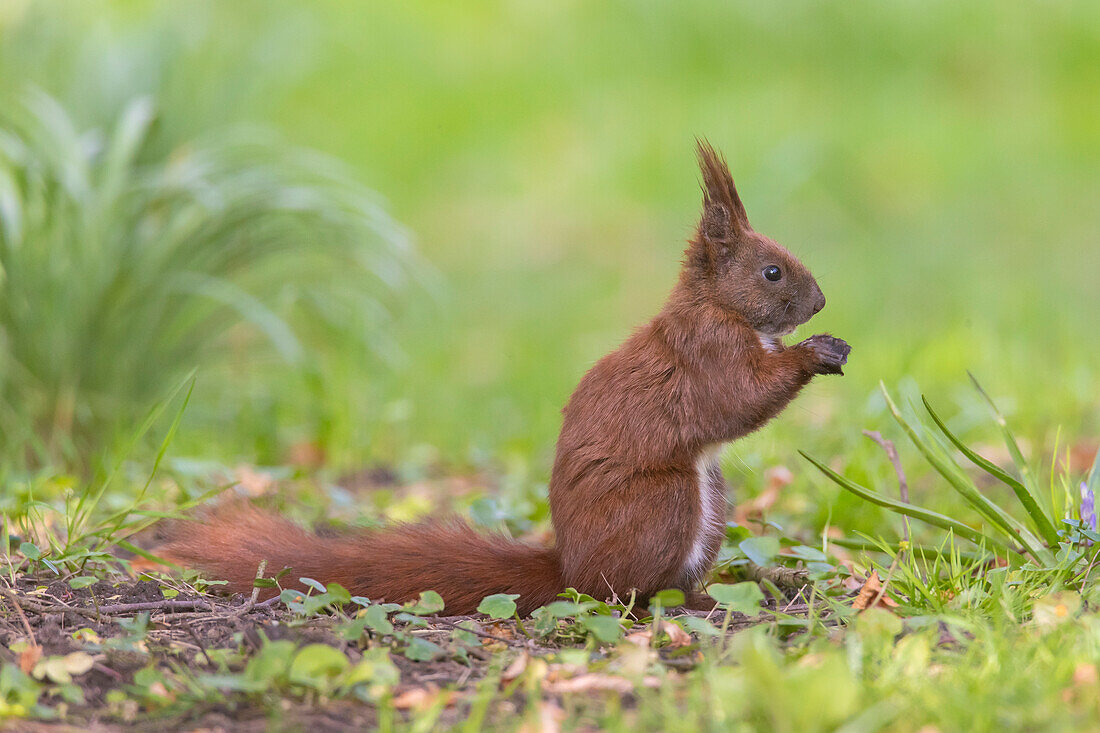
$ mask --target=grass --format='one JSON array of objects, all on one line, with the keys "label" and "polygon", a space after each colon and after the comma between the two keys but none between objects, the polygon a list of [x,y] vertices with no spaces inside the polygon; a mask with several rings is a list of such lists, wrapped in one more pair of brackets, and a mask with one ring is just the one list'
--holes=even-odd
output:
[{"label": "grass", "polygon": [[328,343],[336,342],[365,359],[385,364],[395,349],[385,330],[395,303],[406,297],[416,260],[401,229],[337,163],[318,154],[287,148],[258,130],[217,141],[178,144],[164,157],[145,154],[156,120],[154,103],[145,97],[132,100],[109,131],[85,133],[53,98],[33,90],[6,106],[0,134],[0,334],[4,347],[0,367],[0,435],[12,461],[46,465],[99,454],[182,374],[201,364],[205,373],[275,357],[313,381],[312,390],[321,394],[317,373]]},{"label": "grass", "polygon": [[[217,580],[161,572],[139,533],[158,517],[175,515],[226,486],[205,489],[165,461],[166,475],[149,477],[136,500],[126,487],[101,487],[8,505],[4,522],[23,542],[9,551],[1,594],[11,614],[0,626],[8,652],[0,685],[4,714],[8,717],[132,723],[139,726],[198,725],[286,716],[289,725],[310,726],[338,717],[342,725],[400,730],[513,728],[522,725],[609,729],[915,730],[977,728],[1074,730],[1094,725],[1098,707],[1095,655],[1096,540],[1094,493],[1100,471],[1079,477],[1069,466],[1053,469],[1049,493],[1041,491],[1008,424],[992,412],[1018,464],[1008,469],[980,458],[926,405],[930,422],[918,431],[883,390],[892,411],[926,461],[982,517],[939,513],[872,495],[898,513],[948,530],[944,534],[905,524],[905,539],[881,533],[866,539],[781,525],[782,510],[759,504],[743,524],[730,522],[718,569],[707,590],[716,601],[712,613],[685,613],[679,591],[663,592],[645,609],[631,599],[604,602],[571,592],[523,620],[516,615],[515,595],[489,596],[472,618],[438,618],[444,602],[431,590],[405,606],[352,596],[342,587],[305,579],[310,591],[283,590],[270,602],[216,598]],[[359,523],[417,512],[425,487],[382,481],[371,501],[343,502],[344,520]],[[250,479],[251,490],[277,494],[298,510],[329,512],[334,493],[320,494],[310,477],[278,481]],[[489,512],[475,493],[437,497],[476,519],[540,531],[538,498],[531,517],[499,504]],[[151,427],[163,435],[162,457],[187,402],[177,395],[153,412],[132,443]],[[1007,492],[1025,512],[1022,521],[987,495],[998,495],[988,475],[1018,490]],[[827,477],[862,499],[870,491],[815,460]],[[279,589],[286,573],[260,567],[256,587]],[[1051,543],[1039,539],[1045,522],[1058,527]],[[794,498],[782,485],[778,506]],[[972,470],[956,463],[957,455],[974,461]],[[482,474],[472,481],[504,480]]]},{"label": "grass", "polygon": [[[1100,130],[1093,122],[1100,38],[1096,4],[953,3],[823,3],[529,4],[410,2],[386,7],[246,1],[175,6],[147,3],[10,3],[0,7],[0,93],[14,101],[35,85],[57,102],[8,103],[3,169],[25,186],[13,139],[50,181],[49,197],[20,195],[25,248],[4,260],[5,367],[0,373],[0,500],[12,539],[3,583],[21,600],[30,634],[6,596],[0,698],[4,715],[164,727],[256,719],[416,730],[485,728],[827,730],[1087,729],[1097,727],[1095,544],[1093,463],[1100,431],[1097,260]],[[424,610],[345,604],[337,587],[257,609],[203,595],[218,588],[185,574],[135,584],[129,573],[152,540],[137,530],[225,488],[260,493],[302,522],[345,525],[408,519],[444,508],[542,542],[547,525],[545,488],[561,406],[584,370],[660,306],[699,204],[690,140],[704,134],[727,152],[754,225],[791,248],[815,271],[830,304],[798,337],[831,330],[855,347],[845,378],[815,382],[778,421],[726,450],[722,463],[745,521],[729,529],[717,576],[731,608],[705,621],[664,608],[629,629],[582,598],[525,620],[476,618],[478,634],[453,629]],[[278,244],[317,243],[326,213],[370,212],[327,243],[347,285],[395,309],[370,332],[324,328],[313,299],[329,273],[241,249],[248,271],[198,270],[256,297],[266,310],[193,294],[182,309],[169,285],[196,266],[175,229],[146,230],[155,196],[203,212],[213,190]],[[756,594],[794,596],[775,569],[799,570],[814,604],[745,629],[732,604],[750,599],[758,565],[767,568]],[[278,194],[240,202],[242,174],[259,169],[258,192],[318,185],[323,204],[284,232],[266,224],[289,216]],[[397,219],[416,235],[418,250],[442,276],[424,289],[378,287],[379,276],[407,263]],[[149,407],[164,400],[199,365],[188,408],[174,429],[181,391],[129,451]],[[111,298],[100,270],[125,266],[157,297]],[[854,612],[851,596],[874,570],[895,606]],[[242,149],[215,135],[258,119],[281,136]],[[892,461],[860,431],[870,428],[897,444],[910,495],[903,501]],[[193,605],[179,612],[96,611],[152,597]],[[112,247],[164,252],[173,262],[161,269],[105,253]],[[109,305],[103,328],[77,335],[85,299]],[[237,229],[217,213],[211,250],[240,246]],[[346,271],[352,234],[381,260]],[[165,178],[180,168],[203,173],[185,191]],[[91,200],[67,189],[83,166]],[[136,154],[105,154],[132,133]],[[178,315],[186,322],[166,333],[157,319]],[[0,224],[11,242],[10,194]],[[104,418],[122,427],[108,439],[97,423]],[[484,607],[506,617],[508,598]],[[149,333],[171,342],[151,353]],[[155,123],[140,101],[157,99]],[[35,304],[12,321],[13,303]],[[355,179],[388,196],[383,205]],[[36,637],[41,657],[19,645]]]}]

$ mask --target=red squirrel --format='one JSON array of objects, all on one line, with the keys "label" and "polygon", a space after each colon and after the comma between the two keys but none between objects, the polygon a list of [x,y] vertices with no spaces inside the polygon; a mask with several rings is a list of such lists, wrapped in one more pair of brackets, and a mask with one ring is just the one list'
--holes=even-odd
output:
[{"label": "red squirrel", "polygon": [[180,563],[195,566],[228,581],[231,591],[248,592],[261,559],[271,573],[289,566],[289,577],[341,583],[354,595],[403,603],[432,588],[443,597],[448,614],[471,614],[486,595],[518,593],[517,608],[524,615],[552,601],[569,586],[594,597],[645,598],[662,589],[678,588],[692,594],[710,570],[723,539],[728,500],[717,458],[721,445],[749,434],[777,415],[816,374],[841,374],[851,348],[841,339],[819,334],[789,348],[781,340],[823,308],[826,300],[810,272],[788,250],[752,229],[724,159],[706,142],[697,148],[703,183],[703,210],[696,233],[688,244],[678,282],[659,314],[589,370],[566,405],[549,487],[555,545],[540,548],[499,535],[480,534],[459,520],[438,520],[322,537],[286,520],[243,503],[219,507],[202,521],[182,522],[160,553]]}]

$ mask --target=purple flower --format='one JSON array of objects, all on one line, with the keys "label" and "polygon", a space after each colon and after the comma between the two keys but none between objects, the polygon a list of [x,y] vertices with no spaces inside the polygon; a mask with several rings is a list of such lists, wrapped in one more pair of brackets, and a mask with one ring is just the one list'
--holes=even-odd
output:
[{"label": "purple flower", "polygon": [[1080,487],[1081,498],[1080,517],[1082,522],[1093,531],[1097,531],[1097,516],[1095,508],[1095,499],[1093,490],[1089,486],[1087,482],[1081,482]]}]

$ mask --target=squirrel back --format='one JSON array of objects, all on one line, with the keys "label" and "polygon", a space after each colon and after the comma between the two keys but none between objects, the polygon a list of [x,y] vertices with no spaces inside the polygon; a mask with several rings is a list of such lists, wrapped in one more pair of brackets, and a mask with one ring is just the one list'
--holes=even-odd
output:
[{"label": "squirrel back", "polygon": [[727,489],[716,459],[721,445],[749,434],[778,414],[816,374],[841,374],[850,349],[842,340],[821,334],[789,348],[781,340],[824,307],[824,297],[810,272],[789,251],[752,229],[724,160],[704,141],[697,146],[705,196],[699,226],[686,251],[680,277],[661,313],[586,373],[565,408],[550,484],[550,505],[556,540],[553,548],[537,548],[497,535],[481,535],[459,521],[437,521],[322,537],[247,505],[229,504],[202,521],[181,523],[161,555],[229,580],[231,591],[249,591],[259,562],[266,559],[269,575],[290,566],[290,577],[340,583],[356,595],[398,603],[415,599],[422,590],[437,590],[452,614],[472,613],[482,598],[495,593],[518,593],[521,614],[547,603],[568,586],[595,597],[644,598],[667,587],[692,591],[708,573],[720,548],[728,506]]}]

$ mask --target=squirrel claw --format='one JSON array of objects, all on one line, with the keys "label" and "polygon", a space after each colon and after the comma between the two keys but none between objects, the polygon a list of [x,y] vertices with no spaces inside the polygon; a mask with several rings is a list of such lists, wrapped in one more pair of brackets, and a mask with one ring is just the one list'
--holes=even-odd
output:
[{"label": "squirrel claw", "polygon": [[810,349],[814,356],[815,372],[821,374],[832,374],[843,375],[842,366],[847,363],[847,358],[851,351],[851,347],[843,340],[827,334],[818,334],[802,342],[800,346]]}]

